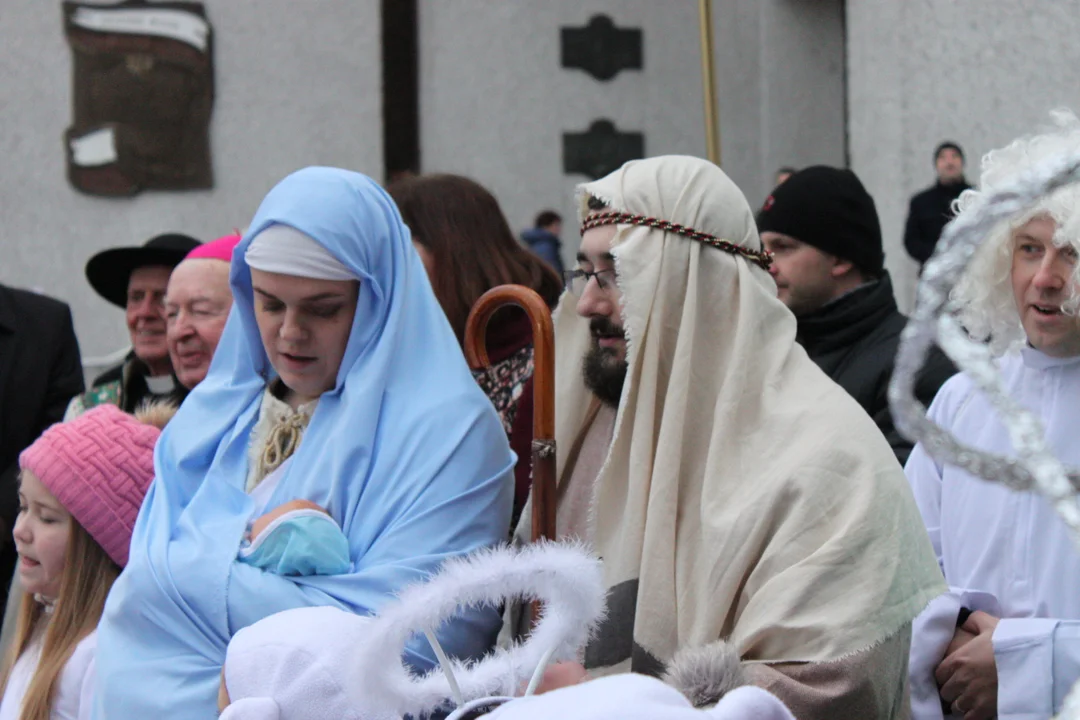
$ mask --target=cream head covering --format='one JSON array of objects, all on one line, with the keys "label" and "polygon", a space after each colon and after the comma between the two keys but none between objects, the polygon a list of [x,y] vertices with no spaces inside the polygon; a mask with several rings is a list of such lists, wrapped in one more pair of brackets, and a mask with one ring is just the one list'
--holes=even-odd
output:
[{"label": "cream head covering", "polygon": [[[590,542],[604,563],[610,615],[586,654],[586,666],[602,673],[630,669],[656,675],[677,650],[727,639],[745,661],[812,662],[838,659],[870,648],[902,630],[945,586],[902,470],[876,426],[855,401],[823,374],[795,341],[796,319],[778,299],[749,206],[740,191],[717,166],[698,158],[670,156],[630,162],[611,175],[580,187],[583,222],[589,195],[607,201],[617,231],[612,241],[628,342],[628,368],[608,455],[595,483]],[[555,314],[556,362],[556,433],[560,482],[567,481],[567,453],[583,430],[591,402],[581,374],[581,360],[591,343],[588,320],[576,314],[573,300],[565,297]],[[723,241],[724,245],[695,238],[687,229]],[[528,510],[518,534],[528,538]],[[664,231],[665,223],[681,225],[681,232]]]}]

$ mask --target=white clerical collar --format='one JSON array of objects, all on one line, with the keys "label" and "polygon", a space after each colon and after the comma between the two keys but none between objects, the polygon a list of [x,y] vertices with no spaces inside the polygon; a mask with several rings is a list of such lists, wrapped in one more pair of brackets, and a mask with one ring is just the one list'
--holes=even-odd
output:
[{"label": "white clerical collar", "polygon": [[1021,349],[1021,353],[1024,364],[1031,369],[1041,370],[1065,366],[1080,363],[1080,355],[1068,357],[1056,357],[1050,356],[1035,348],[1027,344]]},{"label": "white clerical collar", "polygon": [[164,395],[172,392],[175,388],[175,384],[172,374],[168,375],[152,377],[148,375],[145,379],[149,393],[156,395]]}]

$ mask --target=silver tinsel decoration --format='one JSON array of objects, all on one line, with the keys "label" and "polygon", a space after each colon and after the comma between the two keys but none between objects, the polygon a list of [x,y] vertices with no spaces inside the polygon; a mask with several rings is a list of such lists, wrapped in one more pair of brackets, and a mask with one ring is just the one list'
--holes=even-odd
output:
[{"label": "silver tinsel decoration", "polygon": [[[926,265],[918,288],[915,310],[903,332],[888,396],[898,430],[912,441],[919,442],[937,460],[962,468],[976,476],[1006,485],[1013,490],[1039,492],[1047,497],[1068,526],[1080,550],[1080,503],[1078,473],[1070,472],[1048,448],[1040,421],[1005,393],[998,369],[986,345],[969,337],[950,306],[950,294],[982,242],[1000,224],[1033,207],[1043,197],[1068,184],[1080,181],[1080,156],[1057,158],[1018,176],[1010,186],[984,198],[947,226],[931,259]],[[995,454],[969,447],[926,417],[926,408],[913,396],[916,377],[935,341],[990,400],[1009,431],[1016,457]],[[1080,720],[1080,682],[1068,695],[1059,718]]]}]

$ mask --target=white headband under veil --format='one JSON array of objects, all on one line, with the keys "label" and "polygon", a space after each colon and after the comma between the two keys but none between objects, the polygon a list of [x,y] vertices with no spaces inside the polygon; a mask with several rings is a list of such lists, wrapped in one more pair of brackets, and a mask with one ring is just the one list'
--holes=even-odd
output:
[{"label": "white headband under veil", "polygon": [[322,245],[306,234],[285,224],[272,224],[253,238],[245,253],[244,258],[249,267],[260,271],[313,279],[342,281],[349,280],[359,280],[358,276],[335,257]]}]

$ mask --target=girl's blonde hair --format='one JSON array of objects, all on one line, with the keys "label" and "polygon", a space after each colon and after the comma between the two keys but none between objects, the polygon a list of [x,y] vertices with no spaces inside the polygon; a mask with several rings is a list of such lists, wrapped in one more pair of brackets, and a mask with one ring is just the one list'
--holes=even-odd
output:
[{"label": "girl's blonde hair", "polygon": [[[1045,197],[1032,209],[1001,224],[989,235],[978,249],[951,296],[962,322],[972,337],[988,341],[992,352],[998,356],[1021,345],[1026,341],[1012,287],[1013,233],[1035,217],[1050,217],[1057,225],[1053,240],[1058,247],[1069,245],[1080,250],[1080,186],[1074,184],[1062,188]],[[957,215],[978,212],[989,196],[1051,159],[1067,156],[1080,157],[1080,120],[1070,110],[1056,110],[1051,115],[1052,127],[1044,133],[1022,137],[1003,148],[989,152],[983,159],[978,190],[966,190],[955,203]],[[1062,309],[1076,314],[1080,302],[1075,289]],[[1080,265],[1072,283],[1080,283]]]},{"label": "girl's blonde hair", "polygon": [[[66,665],[80,642],[96,629],[102,615],[106,599],[121,570],[105,550],[75,518],[70,517],[71,526],[58,596],[53,606],[51,618],[46,616],[45,607],[29,593],[24,593],[20,602],[14,639],[2,664],[0,674],[0,688],[6,690],[12,669],[17,661],[28,649],[39,632],[44,632],[41,655],[22,702],[19,720],[49,720],[58,681]],[[135,420],[162,430],[175,413],[177,407],[166,402],[143,403],[135,413]]]},{"label": "girl's blonde hair", "polygon": [[[19,716],[20,720],[49,720],[54,696],[61,673],[79,643],[97,628],[109,592],[121,570],[102,548],[72,517],[71,528],[58,596],[45,628],[41,656],[24,696]],[[6,690],[11,671],[16,661],[28,648],[46,620],[45,608],[29,593],[24,593],[20,604],[14,639],[3,664],[0,686]]]}]

